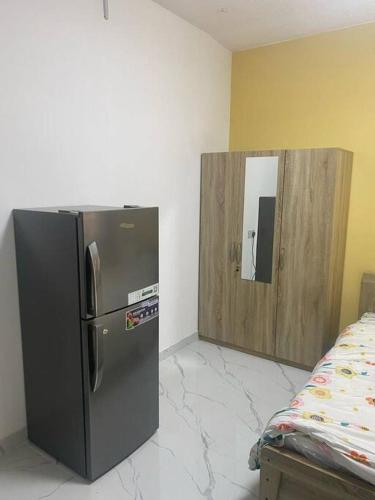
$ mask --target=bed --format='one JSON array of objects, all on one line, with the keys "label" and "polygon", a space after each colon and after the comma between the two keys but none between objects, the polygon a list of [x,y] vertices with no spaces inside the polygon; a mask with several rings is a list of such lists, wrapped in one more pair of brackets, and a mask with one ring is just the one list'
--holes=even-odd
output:
[{"label": "bed", "polygon": [[348,327],[340,334],[332,348],[316,366],[308,382],[303,389],[290,403],[289,407],[282,409],[272,417],[258,442],[251,450],[249,461],[250,469],[261,468],[261,500],[282,500],[375,499],[375,313],[375,275],[366,274],[362,281],[359,321]]}]

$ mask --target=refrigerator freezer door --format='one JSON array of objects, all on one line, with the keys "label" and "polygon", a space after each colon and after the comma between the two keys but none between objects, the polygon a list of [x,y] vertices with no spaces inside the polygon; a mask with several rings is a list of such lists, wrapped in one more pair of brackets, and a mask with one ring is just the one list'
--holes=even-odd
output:
[{"label": "refrigerator freezer door", "polygon": [[94,480],[124,459],[142,444],[157,430],[159,421],[158,392],[158,296],[136,305],[89,321],[83,321],[84,375],[88,478]]},{"label": "refrigerator freezer door", "polygon": [[134,209],[95,211],[88,211],[80,213],[79,233],[80,237],[80,260],[81,278],[82,318],[97,317],[107,313],[121,309],[134,302],[136,297],[142,300],[142,293],[153,295],[154,285],[158,284],[158,208],[140,208]]}]

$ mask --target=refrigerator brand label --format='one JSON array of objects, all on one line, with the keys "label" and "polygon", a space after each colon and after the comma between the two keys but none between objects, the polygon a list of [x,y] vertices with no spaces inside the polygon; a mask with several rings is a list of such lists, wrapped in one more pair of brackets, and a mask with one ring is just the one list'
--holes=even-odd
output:
[{"label": "refrigerator brand label", "polygon": [[128,294],[128,304],[131,305],[135,303],[139,302],[149,297],[156,295],[158,295],[159,291],[159,287],[158,283],[157,283],[136,291],[132,292]]},{"label": "refrigerator brand label", "polygon": [[126,331],[130,331],[147,322],[153,319],[159,315],[159,299],[157,296],[145,301],[144,301],[136,307],[131,310],[126,312]]}]

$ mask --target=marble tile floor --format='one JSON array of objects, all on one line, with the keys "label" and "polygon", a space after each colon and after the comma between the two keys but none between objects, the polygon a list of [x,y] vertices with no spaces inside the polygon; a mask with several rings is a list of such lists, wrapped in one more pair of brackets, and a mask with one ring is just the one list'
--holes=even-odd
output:
[{"label": "marble tile floor", "polygon": [[157,433],[130,457],[91,485],[26,441],[9,450],[0,450],[0,500],[200,500],[256,500],[258,496],[259,473],[248,471],[247,460],[250,447],[256,440],[273,412],[284,406],[302,386],[309,376],[308,372],[200,341],[195,341],[160,363],[160,427]]}]

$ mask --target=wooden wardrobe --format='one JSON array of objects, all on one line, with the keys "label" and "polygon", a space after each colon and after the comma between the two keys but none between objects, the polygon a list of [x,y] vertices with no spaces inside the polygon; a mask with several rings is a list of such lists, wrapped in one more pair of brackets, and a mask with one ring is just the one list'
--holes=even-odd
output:
[{"label": "wooden wardrobe", "polygon": [[[331,345],[338,334],[351,176],[352,152],[333,149],[259,151],[203,154],[202,158],[201,185],[199,320],[199,335],[203,339],[306,368],[312,368]],[[241,279],[241,250],[244,202],[245,165],[247,158],[256,156],[278,157],[277,186],[274,225],[272,283],[265,283]]]}]

